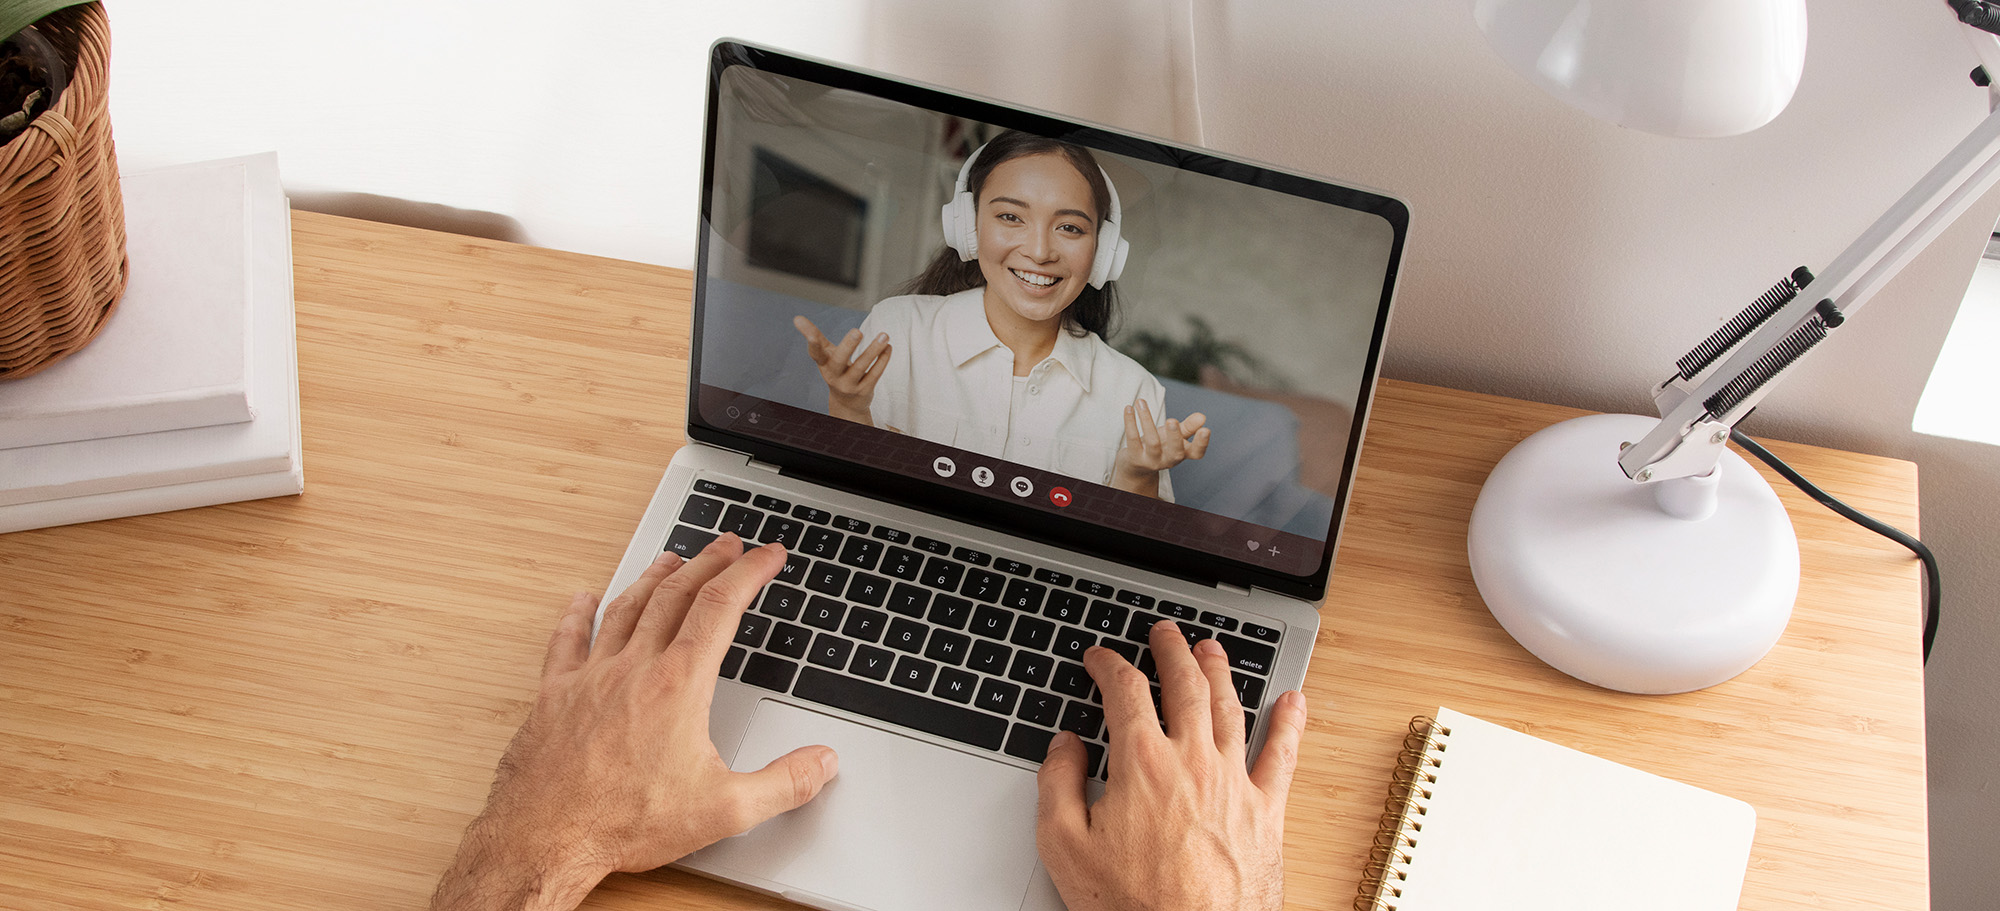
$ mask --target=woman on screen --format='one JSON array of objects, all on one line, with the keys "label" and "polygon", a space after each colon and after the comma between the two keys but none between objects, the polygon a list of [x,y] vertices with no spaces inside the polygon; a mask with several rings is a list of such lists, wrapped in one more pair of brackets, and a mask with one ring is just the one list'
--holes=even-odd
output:
[{"label": "woman on screen", "polygon": [[1204,455],[1211,436],[1204,414],[1165,420],[1164,388],[1147,370],[1103,342],[1115,305],[1115,281],[1128,249],[1119,233],[1117,192],[1089,151],[1075,144],[1009,131],[975,151],[960,174],[953,200],[944,209],[946,247],[901,295],[879,302],[861,325],[835,344],[803,315],[794,321],[828,386],[830,415],[1149,496],[1172,499],[1168,468]]}]

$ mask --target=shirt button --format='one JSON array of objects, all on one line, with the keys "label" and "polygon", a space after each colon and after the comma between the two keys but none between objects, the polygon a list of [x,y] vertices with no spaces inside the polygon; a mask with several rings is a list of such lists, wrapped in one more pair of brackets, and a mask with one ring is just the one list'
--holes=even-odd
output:
[{"label": "shirt button", "polygon": [[1029,385],[1027,390],[1030,395],[1039,395],[1039,385]]}]

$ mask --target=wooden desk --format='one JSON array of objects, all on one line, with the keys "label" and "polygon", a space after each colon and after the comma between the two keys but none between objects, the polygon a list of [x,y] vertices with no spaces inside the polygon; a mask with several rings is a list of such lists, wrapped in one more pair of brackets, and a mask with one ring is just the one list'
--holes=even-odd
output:
[{"label": "wooden desk", "polygon": [[[0,536],[0,908],[184,907],[210,909],[421,907],[488,786],[494,761],[529,706],[547,633],[569,593],[605,584],[669,456],[681,442],[690,278],[676,271],[298,212],[295,249],[307,491],[303,496]],[[1903,551],[1778,485],[1800,532],[1804,577],[1794,619],[1776,651],[1746,675],[1700,694],[1642,698],[1595,689],[1550,670],[1517,646],[1482,607],[1465,563],[1464,526],[1483,476],[1513,442],[1573,411],[1402,383],[1382,387],[1308,687],[1312,716],[1289,815],[1288,894],[1292,908],[1348,907],[1406,718],[1442,704],[1751,802],[1760,815],[1743,908],[1923,908],[1929,903],[1917,565]],[[1908,463],[1776,443],[1772,448],[1856,506],[1914,531],[1916,469]],[[592,907],[763,908],[774,901],[671,871],[611,878],[591,899]]]}]

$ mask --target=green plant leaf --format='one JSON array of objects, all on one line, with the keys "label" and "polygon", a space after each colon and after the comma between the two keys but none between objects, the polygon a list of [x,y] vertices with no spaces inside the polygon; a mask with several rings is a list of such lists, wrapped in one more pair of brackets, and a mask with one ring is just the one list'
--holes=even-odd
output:
[{"label": "green plant leaf", "polygon": [[0,40],[11,37],[22,29],[39,21],[51,13],[72,6],[80,5],[91,0],[0,0]]}]

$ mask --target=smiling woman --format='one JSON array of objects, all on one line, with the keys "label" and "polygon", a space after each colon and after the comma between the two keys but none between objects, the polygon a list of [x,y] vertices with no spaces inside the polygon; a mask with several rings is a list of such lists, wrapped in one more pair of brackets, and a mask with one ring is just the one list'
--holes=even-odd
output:
[{"label": "smiling woman", "polygon": [[1144,368],[1104,343],[1116,306],[1115,281],[1130,247],[1121,235],[1117,193],[1087,148],[1010,130],[971,155],[942,217],[946,245],[905,291],[876,305],[861,326],[834,343],[804,316],[795,321],[829,389],[829,414],[1170,501],[1169,468],[1204,455],[1212,433],[1199,412],[1181,420],[1166,418],[1163,386]]}]

